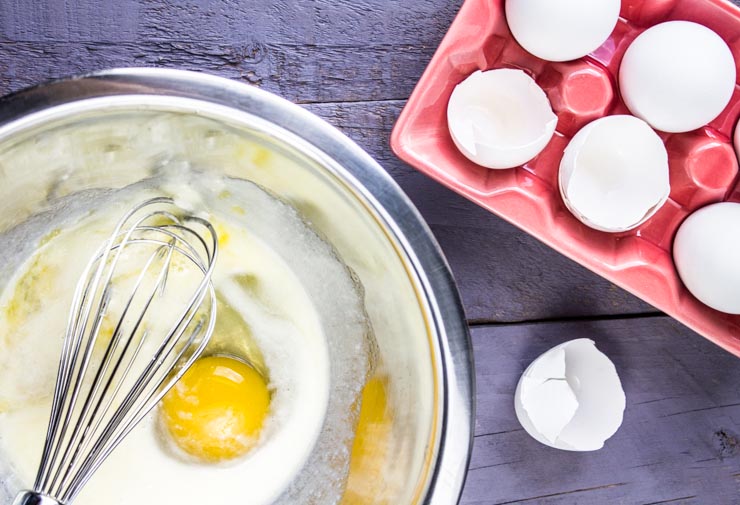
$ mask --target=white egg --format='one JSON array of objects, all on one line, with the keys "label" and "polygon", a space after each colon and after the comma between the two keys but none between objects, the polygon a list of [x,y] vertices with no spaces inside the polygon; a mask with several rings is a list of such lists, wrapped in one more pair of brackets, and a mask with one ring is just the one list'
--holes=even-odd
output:
[{"label": "white egg", "polygon": [[663,141],[645,122],[632,116],[616,115],[598,119],[586,125],[572,138],[564,152],[559,171],[559,186],[565,204],[572,213],[585,224],[600,231],[617,232],[632,229],[651,217],[665,202],[670,192],[668,157]]},{"label": "white egg", "polygon": [[691,214],[679,227],[673,245],[673,258],[680,277],[689,291],[703,303],[717,310],[732,314],[740,314],[740,263],[737,258],[740,253],[740,203],[723,202],[707,206]]},{"label": "white egg", "polygon": [[529,161],[543,150],[553,135],[557,122],[557,117],[553,112],[547,96],[534,80],[521,70],[507,69],[499,69],[483,72],[477,71],[456,86],[449,100],[447,111],[448,126],[453,140],[460,151],[472,161],[484,167],[498,169],[516,167]]},{"label": "white egg", "polygon": [[710,122],[718,116],[729,102],[735,87],[736,73],[733,55],[721,37],[705,26],[687,21],[670,21],[655,26],[645,31],[634,40],[627,50],[620,66],[619,79],[622,97],[631,112],[646,121],[656,129],[667,132],[684,132],[696,129]]},{"label": "white egg", "polygon": [[613,30],[618,20],[621,0],[506,0],[505,7],[507,22],[513,36],[522,47],[533,55],[548,61],[568,61],[582,57],[595,50],[605,42]]},{"label": "white egg", "polygon": [[547,351],[532,362],[522,375],[515,393],[515,411],[521,424],[528,434],[543,444],[559,449],[574,451],[592,451],[602,448],[605,441],[613,435],[622,423],[626,400],[615,366],[608,357],[598,350],[591,339],[576,339],[559,345]]}]

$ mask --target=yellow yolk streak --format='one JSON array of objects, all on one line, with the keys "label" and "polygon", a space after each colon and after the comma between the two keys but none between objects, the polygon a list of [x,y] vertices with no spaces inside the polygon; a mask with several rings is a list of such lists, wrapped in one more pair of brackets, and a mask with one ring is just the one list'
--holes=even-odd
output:
[{"label": "yellow yolk streak", "polygon": [[232,459],[246,454],[259,440],[259,436],[270,406],[270,394],[264,378],[250,366],[237,359],[221,356],[210,356],[197,360],[162,400],[160,410],[164,426],[174,442],[185,452],[203,461],[214,462]]},{"label": "yellow yolk streak", "polygon": [[378,503],[387,504],[387,500],[378,501],[378,497],[382,494],[384,483],[382,472],[385,465],[391,432],[392,420],[388,404],[387,378],[377,376],[370,379],[363,388],[360,413],[351,454],[350,469],[342,505],[366,505]]}]

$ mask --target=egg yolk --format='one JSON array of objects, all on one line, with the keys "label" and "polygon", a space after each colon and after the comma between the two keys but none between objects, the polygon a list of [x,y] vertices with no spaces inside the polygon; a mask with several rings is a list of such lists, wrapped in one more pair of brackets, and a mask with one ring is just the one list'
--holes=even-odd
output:
[{"label": "egg yolk", "polygon": [[216,462],[235,458],[246,454],[257,442],[270,406],[270,395],[265,379],[252,367],[237,359],[220,356],[212,356],[198,359],[170,391],[163,397],[160,410],[164,426],[176,444],[187,453],[203,461]]},{"label": "egg yolk", "polygon": [[388,504],[388,500],[381,497],[385,484],[383,477],[383,468],[387,460],[393,419],[392,419],[388,403],[388,381],[386,377],[377,376],[370,379],[363,388],[360,412],[351,454],[350,467],[345,493],[341,505],[364,505],[372,503]]}]

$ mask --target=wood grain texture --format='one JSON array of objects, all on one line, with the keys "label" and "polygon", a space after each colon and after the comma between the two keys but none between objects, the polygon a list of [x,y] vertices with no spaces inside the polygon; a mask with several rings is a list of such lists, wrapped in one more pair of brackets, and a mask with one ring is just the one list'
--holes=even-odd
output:
[{"label": "wood grain texture", "polygon": [[431,54],[431,49],[389,45],[360,47],[354,46],[308,46],[255,42],[233,43],[200,41],[150,40],[139,42],[101,43],[57,41],[9,41],[5,34],[0,40],[0,92],[6,93],[45,80],[114,67],[148,66],[177,68],[202,71],[256,85],[296,102],[375,100],[385,98],[407,98]]},{"label": "wood grain texture", "polygon": [[417,0],[404,2],[383,0],[355,0],[351,2],[338,2],[334,0],[125,0],[118,1],[76,0],[49,1],[43,0],[4,0],[0,28],[6,37],[15,41],[136,42],[153,39],[196,41],[242,42],[249,40],[306,45],[353,45],[357,47],[392,44],[427,45],[433,49],[446,31],[460,5],[458,1]]},{"label": "wood grain texture", "polygon": [[[663,316],[622,320],[490,326],[474,327],[472,335],[475,353],[478,394],[478,412],[474,450],[462,503],[466,505],[488,505],[510,503],[570,504],[615,504],[680,503],[729,505],[740,503],[740,369],[737,359],[727,353],[719,353],[711,343],[699,338],[672,319]],[[538,443],[523,431],[514,414],[513,394],[521,373],[533,359],[556,344],[575,338],[590,338],[614,361],[626,392],[627,404],[623,425],[601,450],[590,453],[575,453],[556,450]]]},{"label": "wood grain texture", "polygon": [[205,71],[255,84],[297,102],[369,100],[407,97],[458,9],[458,3],[428,0],[408,2],[358,0],[351,2],[330,1],[296,2],[281,0],[144,1],[140,2],[80,0],[73,2],[17,1],[5,1],[0,16],[0,92],[6,92],[51,78],[105,68],[127,66],[162,66]]}]

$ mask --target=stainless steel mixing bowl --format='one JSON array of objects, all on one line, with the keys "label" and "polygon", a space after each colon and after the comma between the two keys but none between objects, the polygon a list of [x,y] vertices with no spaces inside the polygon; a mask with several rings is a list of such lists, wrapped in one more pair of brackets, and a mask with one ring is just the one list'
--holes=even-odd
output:
[{"label": "stainless steel mixing bowl", "polygon": [[[295,207],[334,247],[365,287],[366,308],[377,338],[382,374],[373,402],[381,403],[359,448],[355,447],[344,503],[398,505],[408,503],[454,504],[459,500],[470,452],[474,416],[472,359],[467,326],[451,273],[431,233],[408,199],[378,164],[350,140],[323,121],[295,105],[253,87],[197,73],[156,69],[120,69],[49,83],[3,98],[0,104],[0,234],[80,192],[93,189],[122,187],[155,175],[159,167],[174,160],[184,160],[203,170],[256,182]],[[10,266],[0,266],[0,280],[8,280]]]}]

